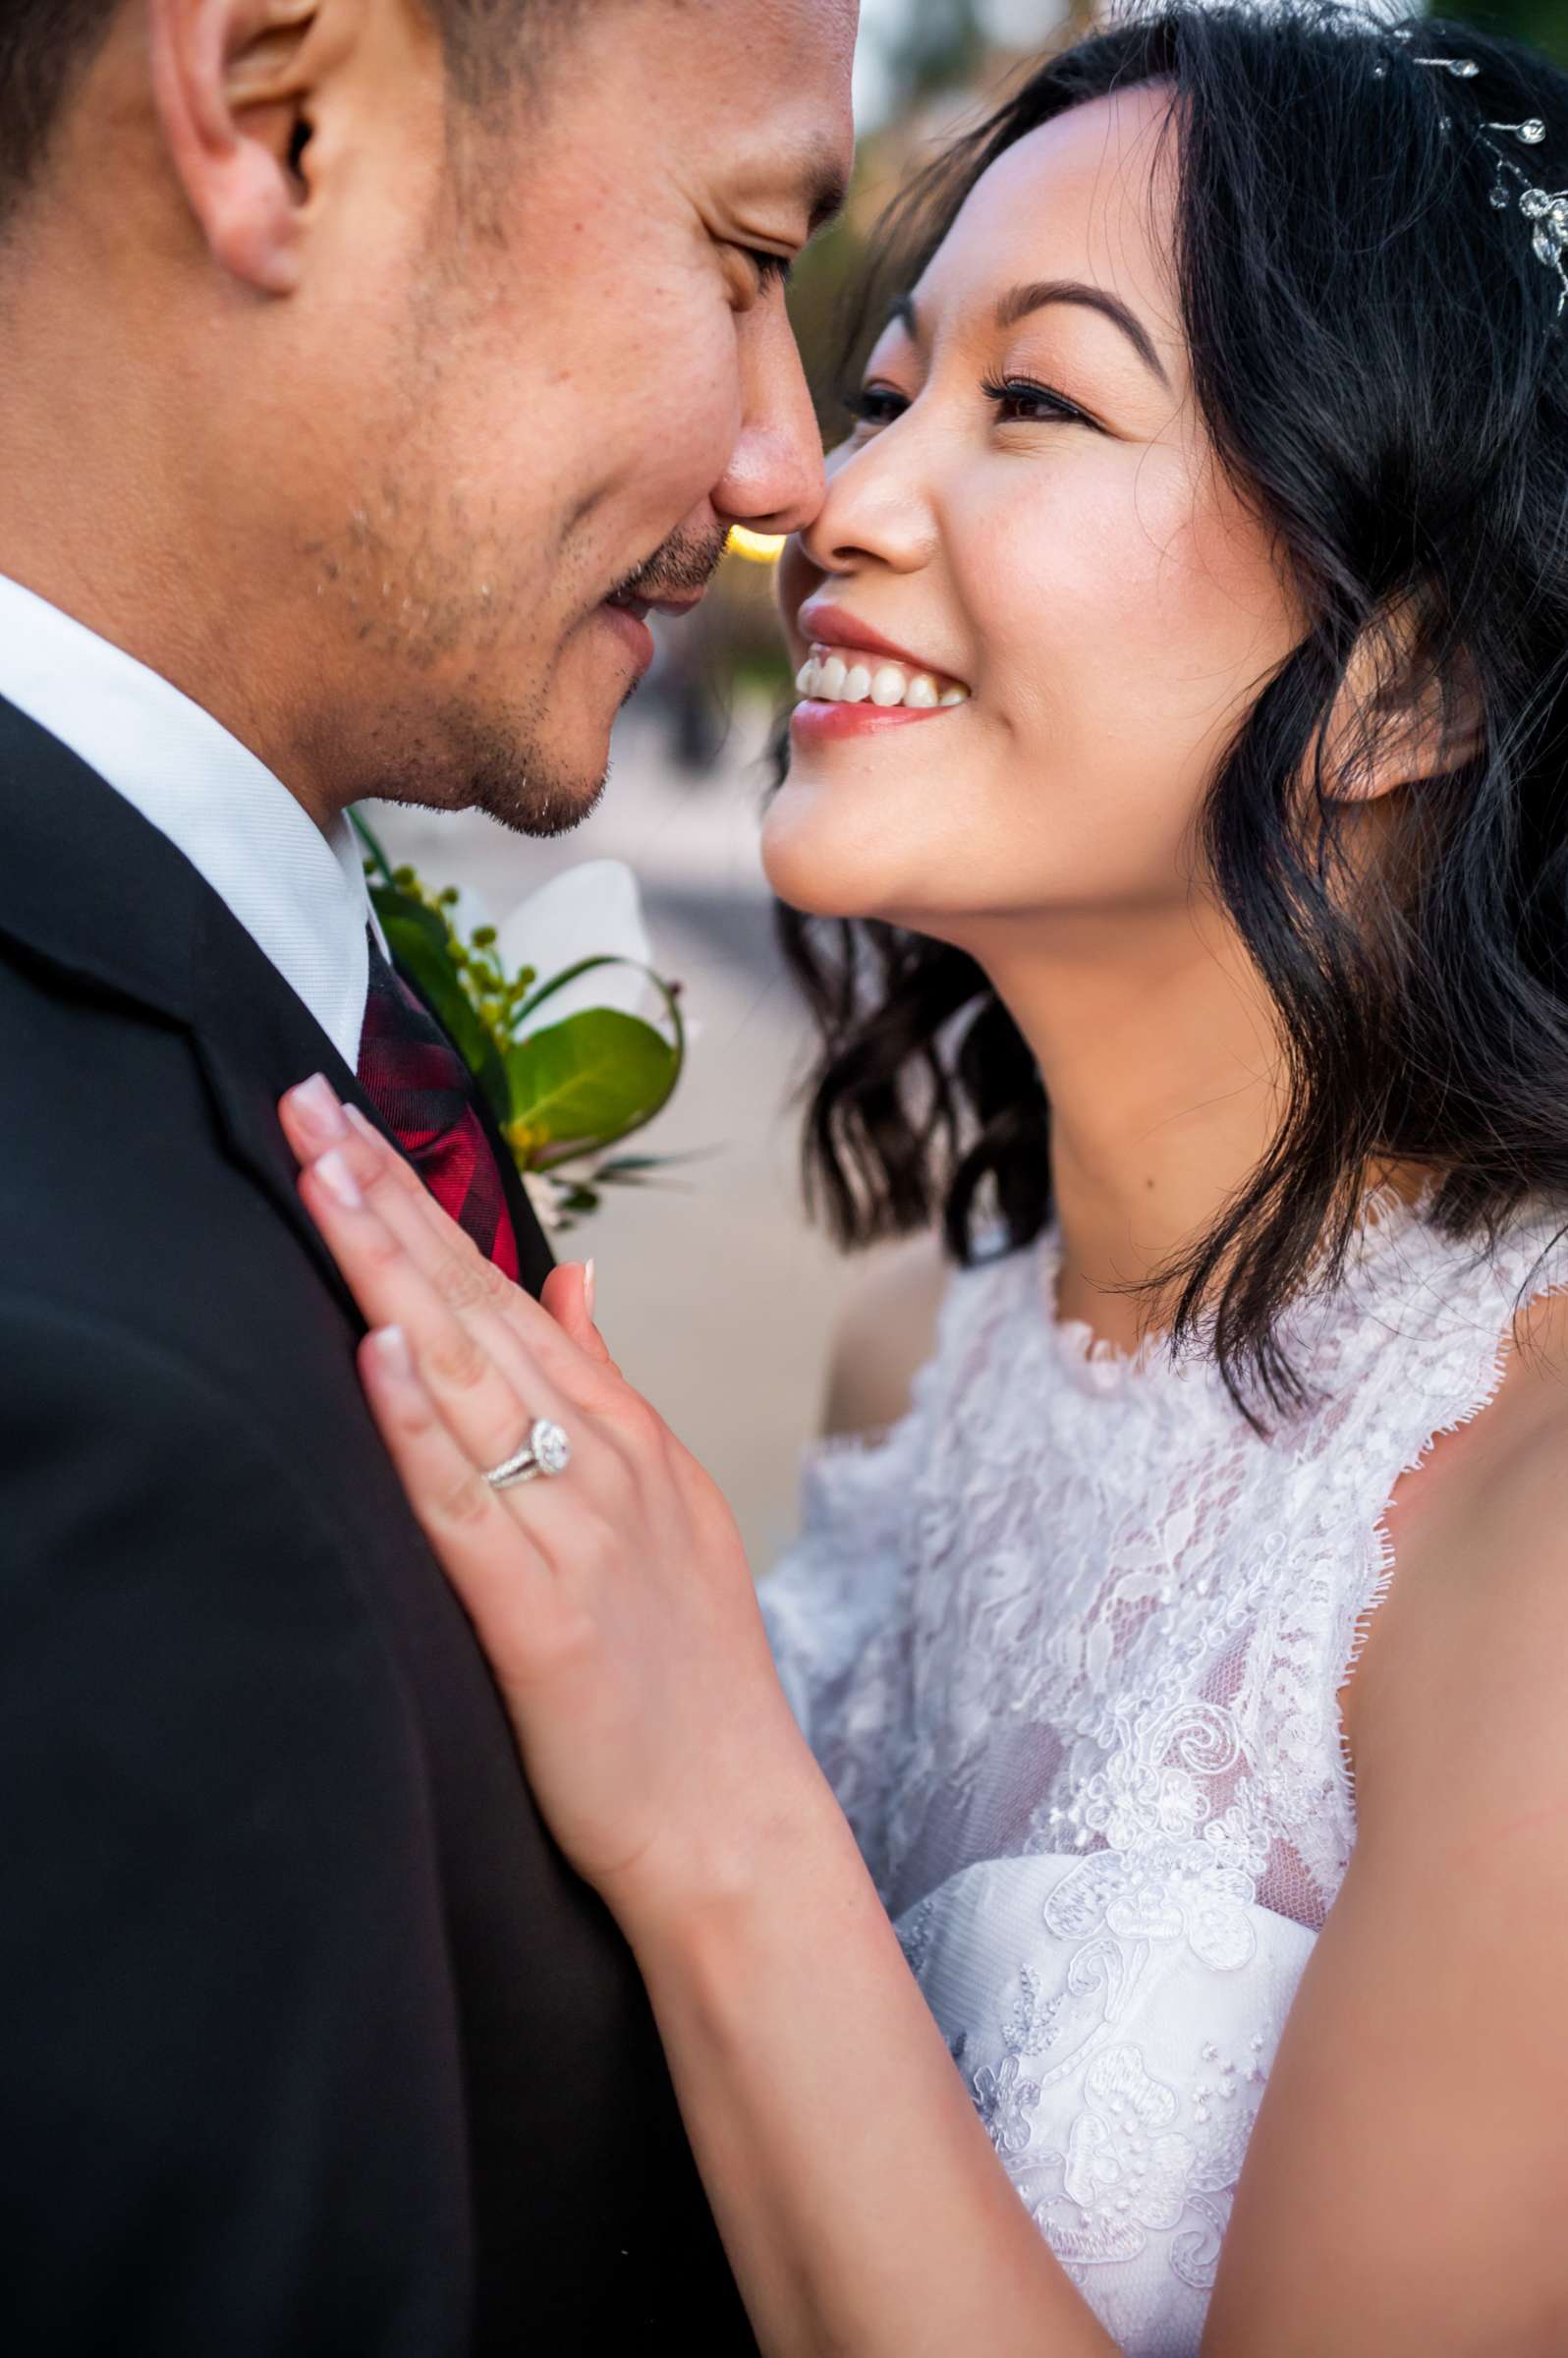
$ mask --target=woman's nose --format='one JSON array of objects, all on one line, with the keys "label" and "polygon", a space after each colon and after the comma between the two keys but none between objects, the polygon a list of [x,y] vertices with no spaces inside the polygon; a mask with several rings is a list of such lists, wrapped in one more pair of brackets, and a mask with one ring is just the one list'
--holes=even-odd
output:
[{"label": "woman's nose", "polygon": [[818,512],[801,532],[804,558],[821,574],[850,572],[869,561],[905,573],[930,562],[937,538],[931,488],[919,464],[922,441],[911,437],[908,421],[902,421],[902,439],[896,426],[884,427],[873,440],[859,446],[843,445],[826,461],[826,490]]}]

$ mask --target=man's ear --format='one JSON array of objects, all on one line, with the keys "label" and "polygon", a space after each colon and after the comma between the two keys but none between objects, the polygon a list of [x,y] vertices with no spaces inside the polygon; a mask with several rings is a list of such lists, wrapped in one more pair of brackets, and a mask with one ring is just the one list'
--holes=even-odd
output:
[{"label": "man's ear", "polygon": [[155,99],[172,162],[213,257],[238,280],[265,294],[288,295],[299,281],[304,205],[310,194],[306,160],[312,130],[312,104],[323,74],[351,39],[357,0],[147,0],[150,57]]},{"label": "man's ear", "polygon": [[1434,662],[1415,605],[1407,600],[1393,608],[1364,634],[1353,653],[1324,737],[1324,775],[1338,801],[1372,802],[1395,789],[1455,769],[1481,750],[1484,719],[1472,666],[1462,653],[1450,657],[1445,673]]}]

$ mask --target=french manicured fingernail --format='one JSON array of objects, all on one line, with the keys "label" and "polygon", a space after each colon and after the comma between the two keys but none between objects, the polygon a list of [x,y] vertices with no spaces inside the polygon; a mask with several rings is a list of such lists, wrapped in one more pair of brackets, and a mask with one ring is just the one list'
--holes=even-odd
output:
[{"label": "french manicured fingernail", "polygon": [[348,1133],[343,1111],[335,1093],[324,1075],[316,1074],[290,1093],[290,1103],[312,1138],[324,1144],[344,1139]]},{"label": "french manicured fingernail", "polygon": [[596,1291],[596,1266],[594,1259],[590,1258],[586,1263],[584,1271],[584,1302],[587,1315],[591,1322],[595,1317]]},{"label": "french manicured fingernail", "polygon": [[318,1158],[313,1167],[320,1181],[335,1200],[345,1208],[356,1209],[363,1205],[363,1196],[346,1159],[341,1151],[334,1149]]},{"label": "french manicured fingernail", "polygon": [[408,1381],[414,1375],[412,1358],[404,1331],[397,1325],[378,1330],[369,1339],[385,1374],[396,1380]]}]

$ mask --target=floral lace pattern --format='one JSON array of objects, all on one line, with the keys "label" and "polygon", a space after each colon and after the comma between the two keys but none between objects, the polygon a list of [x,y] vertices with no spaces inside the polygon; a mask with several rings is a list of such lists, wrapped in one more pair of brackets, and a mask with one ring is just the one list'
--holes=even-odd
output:
[{"label": "floral lace pattern", "polygon": [[1051,1322],[1055,1242],[956,1275],[908,1418],[874,1445],[827,1445],[809,1460],[803,1537],[761,1593],[777,1659],[794,1707],[854,1826],[911,1963],[1019,2195],[1119,2346],[1141,2358],[1195,2352],[1248,2136],[1295,1988],[1350,1859],[1356,1821],[1338,1702],[1366,1621],[1392,1574],[1380,1520],[1399,1476],[1495,1390],[1516,1307],[1568,1274],[1556,1219],[1538,1207],[1488,1255],[1440,1236],[1416,1209],[1382,1201],[1369,1219],[1338,1286],[1292,1311],[1285,1339],[1315,1389],[1310,1407],[1265,1437],[1245,1424],[1206,1363],[1092,1347],[1086,1328]]}]

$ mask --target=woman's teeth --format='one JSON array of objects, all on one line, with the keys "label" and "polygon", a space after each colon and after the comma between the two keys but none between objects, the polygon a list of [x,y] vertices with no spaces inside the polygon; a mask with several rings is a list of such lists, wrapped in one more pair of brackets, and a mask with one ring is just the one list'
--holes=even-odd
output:
[{"label": "woman's teeth", "polygon": [[969,700],[970,691],[960,684],[891,660],[867,658],[858,650],[835,650],[819,646],[813,648],[798,675],[796,684],[801,697],[845,703],[868,702],[884,708],[902,706],[924,710],[957,705]]}]

